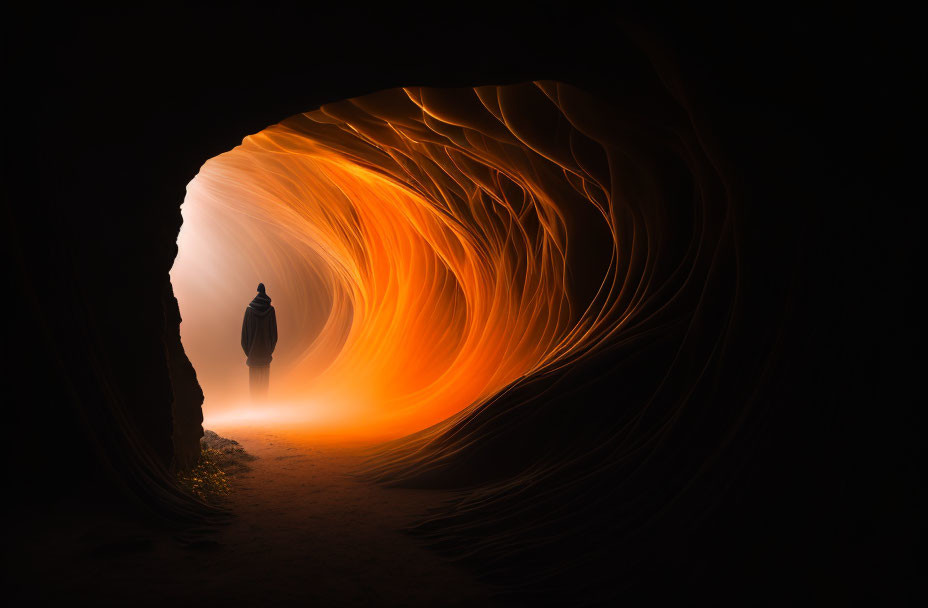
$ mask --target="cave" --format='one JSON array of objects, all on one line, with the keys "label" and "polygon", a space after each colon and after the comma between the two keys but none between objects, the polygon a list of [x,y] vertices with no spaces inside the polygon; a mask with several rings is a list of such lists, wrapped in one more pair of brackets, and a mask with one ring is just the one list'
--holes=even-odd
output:
[{"label": "cave", "polygon": [[[212,600],[237,605],[317,601],[327,605],[581,605],[678,603],[903,603],[914,598],[919,452],[913,406],[919,379],[913,280],[922,209],[905,191],[911,38],[897,23],[856,14],[659,13],[544,5],[534,9],[406,15],[278,8],[144,12],[86,11],[22,15],[11,39],[12,132],[8,134],[4,246],[13,269],[15,304],[8,385],[8,574],[18,603],[83,598],[148,605]],[[212,505],[183,490],[176,475],[198,463],[204,429],[233,437],[259,427],[301,436],[302,445],[365,446],[351,456],[351,482],[377,520],[377,536],[354,530],[344,572],[324,566],[340,521]],[[272,370],[271,404],[246,404],[237,323],[259,280],[276,300],[282,337]],[[282,539],[279,552],[228,561],[237,548],[228,533],[246,521],[267,522]],[[419,574],[363,574],[404,561],[413,552],[425,565]],[[403,520],[378,512],[372,497],[412,505],[417,515]],[[284,455],[258,445],[260,470],[288,470]],[[293,489],[313,485],[290,472]]]}]

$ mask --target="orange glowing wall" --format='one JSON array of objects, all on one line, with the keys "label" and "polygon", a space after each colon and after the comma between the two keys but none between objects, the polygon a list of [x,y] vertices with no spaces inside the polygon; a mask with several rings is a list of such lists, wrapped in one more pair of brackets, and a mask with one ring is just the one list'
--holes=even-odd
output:
[{"label": "orange glowing wall", "polygon": [[[495,394],[516,379],[562,362],[594,346],[622,322],[614,308],[621,303],[615,265],[621,239],[619,224],[598,170],[601,152],[582,132],[582,117],[572,117],[569,103],[587,99],[583,93],[555,82],[457,90],[397,89],[335,104],[287,120],[247,138],[236,149],[207,161],[188,187],[172,280],[183,317],[182,339],[206,395],[205,421],[241,413],[277,412],[284,423],[346,434],[396,436],[430,426]],[[280,338],[271,373],[271,404],[247,404],[247,372],[238,342],[242,316],[258,282],[264,282],[277,310]],[[590,261],[590,249],[603,244],[598,260]]]}]

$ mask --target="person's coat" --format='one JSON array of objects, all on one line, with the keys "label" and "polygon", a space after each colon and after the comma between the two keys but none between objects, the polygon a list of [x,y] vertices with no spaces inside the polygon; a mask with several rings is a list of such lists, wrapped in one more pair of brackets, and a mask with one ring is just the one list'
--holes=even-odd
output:
[{"label": "person's coat", "polygon": [[247,357],[246,364],[250,367],[264,366],[269,365],[272,359],[272,355],[278,339],[277,331],[276,314],[274,307],[270,304],[271,300],[265,293],[258,293],[246,309],[242,327],[241,342],[243,350]]}]

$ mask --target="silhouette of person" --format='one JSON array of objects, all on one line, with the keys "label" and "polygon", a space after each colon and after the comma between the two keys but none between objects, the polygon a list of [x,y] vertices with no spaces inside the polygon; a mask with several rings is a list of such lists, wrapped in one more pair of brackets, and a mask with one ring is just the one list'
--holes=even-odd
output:
[{"label": "silhouette of person", "polygon": [[266,295],[264,283],[259,283],[256,295],[246,308],[242,327],[241,340],[242,347],[247,357],[246,363],[249,368],[249,379],[250,393],[253,400],[264,399],[267,395],[269,380],[269,369],[274,349],[278,338],[275,308],[271,305],[271,298]]}]

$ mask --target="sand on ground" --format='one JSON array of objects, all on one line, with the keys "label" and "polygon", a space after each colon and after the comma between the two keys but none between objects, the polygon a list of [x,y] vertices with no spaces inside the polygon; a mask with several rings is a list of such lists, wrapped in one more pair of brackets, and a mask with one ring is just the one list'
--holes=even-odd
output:
[{"label": "sand on ground", "polygon": [[[133,532],[128,543],[116,524],[103,523],[82,533],[98,546],[59,556],[66,577],[55,577],[61,593],[73,598],[104,596],[120,603],[146,604],[220,602],[231,605],[262,606],[302,604],[324,606],[492,606],[491,591],[468,572],[425,547],[422,541],[402,531],[451,496],[450,492],[388,488],[358,479],[354,474],[373,442],[340,442],[330,438],[303,436],[267,428],[212,428],[221,435],[236,440],[257,459],[249,463],[251,469],[232,478],[233,491],[224,504],[235,516],[217,531],[166,539]],[[24,597],[43,597],[41,588]]]}]

